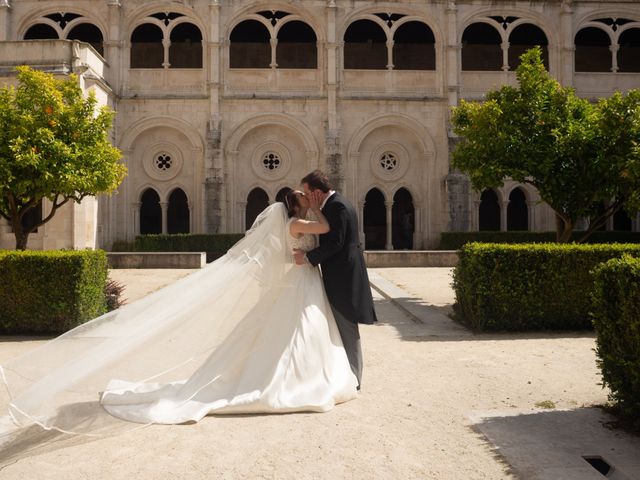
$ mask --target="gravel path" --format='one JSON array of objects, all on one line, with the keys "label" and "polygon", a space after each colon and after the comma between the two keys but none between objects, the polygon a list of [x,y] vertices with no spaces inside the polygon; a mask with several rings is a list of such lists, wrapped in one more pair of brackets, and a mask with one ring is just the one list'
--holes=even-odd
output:
[{"label": "gravel path", "polygon": [[[324,414],[303,414],[236,416],[209,416],[196,425],[153,426],[112,438],[94,439],[30,429],[0,447],[0,479],[125,479],[209,479],[213,478],[308,479],[488,479],[513,478],[508,465],[497,457],[494,448],[472,425],[472,412],[502,409],[536,411],[541,402],[565,409],[606,401],[606,392],[597,384],[600,380],[595,364],[593,334],[461,335],[459,328],[430,330],[428,325],[418,324],[394,304],[376,293],[376,306],[380,320],[378,325],[361,327],[365,362],[363,388],[359,398]],[[423,307],[447,311],[452,301],[449,269],[375,269],[376,273],[408,291]],[[189,271],[139,271],[112,270],[112,276],[130,287],[125,295],[130,301]],[[0,362],[35,346],[39,340],[0,337]]]}]

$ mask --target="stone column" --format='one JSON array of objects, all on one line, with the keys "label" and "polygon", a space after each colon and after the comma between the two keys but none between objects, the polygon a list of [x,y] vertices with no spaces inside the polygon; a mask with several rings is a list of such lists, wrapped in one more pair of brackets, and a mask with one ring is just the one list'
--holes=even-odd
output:
[{"label": "stone column", "polygon": [[473,218],[473,222],[471,230],[474,231],[479,231],[480,215],[479,209],[481,204],[481,202],[478,198],[478,200],[474,200],[473,205],[474,205]]},{"label": "stone column", "polygon": [[460,86],[460,63],[459,65],[461,46],[458,42],[457,21],[457,8],[455,0],[451,0],[447,3],[446,12],[447,25],[446,39],[444,49],[444,53],[446,57],[446,63],[441,59],[436,51],[436,70],[439,71],[446,69],[446,82],[448,95],[449,105],[455,107],[458,103],[458,97]]},{"label": "stone column", "polygon": [[135,240],[135,236],[140,235],[140,211],[142,204],[141,202],[134,202],[131,204],[132,208],[132,212],[133,226],[132,230],[133,234],[133,240]]},{"label": "stone column", "polygon": [[469,231],[471,228],[471,212],[469,211],[470,183],[468,177],[458,172],[452,172],[445,176],[445,187],[449,209],[449,219],[447,227],[447,231]]},{"label": "stone column", "polygon": [[612,54],[612,66],[611,71],[615,73],[619,71],[617,53],[619,49],[619,44],[614,44],[616,45],[610,45],[610,50]]},{"label": "stone column", "polygon": [[0,0],[0,41],[7,41],[11,39],[11,5],[9,0]]},{"label": "stone column", "polygon": [[385,201],[386,213],[386,239],[385,250],[393,250],[392,235],[392,210],[394,203],[393,201]]},{"label": "stone column", "polygon": [[162,234],[167,234],[168,228],[167,213],[168,215],[168,202],[160,202],[160,204],[162,212]]},{"label": "stone column", "polygon": [[162,65],[163,69],[167,69],[170,67],[169,58],[169,48],[171,43],[169,38],[163,38],[162,45],[163,45],[164,53],[164,59]]},{"label": "stone column", "polygon": [[187,203],[189,215],[189,233],[194,233],[194,216],[193,214],[194,210],[194,206],[193,202],[187,202]]},{"label": "stone column", "polygon": [[503,231],[507,231],[507,213],[509,201],[507,200],[499,200],[500,210],[500,230]]},{"label": "stone column", "polygon": [[272,38],[270,39],[271,51],[271,60],[270,65],[269,65],[271,69],[275,69],[277,67],[276,58],[276,54],[277,44],[278,42],[277,38]]},{"label": "stone column", "polygon": [[211,0],[209,4],[209,41],[207,45],[205,67],[208,66],[210,110],[207,128],[206,141],[204,160],[205,164],[204,201],[204,216],[205,224],[204,231],[209,234],[222,232],[224,200],[223,202],[224,184],[224,160],[221,146],[222,124],[220,117],[219,105],[222,53],[224,47],[220,37],[220,5],[218,0]]},{"label": "stone column", "polygon": [[502,71],[504,71],[505,72],[509,70],[508,53],[509,45],[511,44],[507,41],[503,41],[501,45],[503,56],[503,60]]},{"label": "stone column", "polygon": [[124,63],[124,43],[120,37],[121,9],[121,4],[120,0],[110,0],[108,4],[108,27],[107,38],[105,38],[103,43],[104,51],[104,57],[107,61],[110,67],[106,70],[107,76],[107,80],[116,93],[121,94],[122,75],[124,70],[128,70],[128,64],[126,69],[122,68]]},{"label": "stone column", "polygon": [[527,201],[528,215],[528,230],[531,231],[536,231],[536,223],[535,212],[536,202],[532,201]]},{"label": "stone column", "polygon": [[238,213],[237,217],[239,220],[240,224],[236,230],[236,231],[241,232],[245,231],[246,227],[246,208],[247,202],[237,202]]},{"label": "stone column", "polygon": [[573,80],[574,58],[575,53],[574,40],[574,35],[572,21],[573,13],[572,4],[572,0],[563,0],[560,13],[560,34],[559,57],[559,64],[557,64],[557,77],[564,86],[572,86],[574,82]]},{"label": "stone column", "polygon": [[422,248],[422,209],[414,206],[414,219],[413,246],[413,250],[418,250]]},{"label": "stone column", "polygon": [[325,158],[327,173],[331,182],[335,189],[347,195],[345,177],[341,147],[337,108],[338,72],[338,44],[336,40],[336,5],[334,0],[329,0],[326,10],[327,28],[326,59],[327,77],[327,109],[328,113],[325,134]]},{"label": "stone column", "polygon": [[391,70],[394,68],[393,61],[393,51],[394,41],[389,39],[386,43],[388,59],[387,64],[386,66],[387,70]]}]

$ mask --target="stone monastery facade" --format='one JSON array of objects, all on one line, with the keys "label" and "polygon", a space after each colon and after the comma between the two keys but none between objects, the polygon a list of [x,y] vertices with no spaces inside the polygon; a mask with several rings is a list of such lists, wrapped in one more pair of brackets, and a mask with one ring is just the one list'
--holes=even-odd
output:
[{"label": "stone monastery facade", "polygon": [[[437,245],[442,230],[554,230],[554,216],[532,188],[509,181],[497,191],[473,192],[466,178],[450,168],[450,153],[455,140],[450,130],[450,109],[462,99],[482,99],[486,91],[514,82],[519,55],[533,45],[541,45],[550,73],[589,100],[640,86],[640,2],[579,0],[400,0],[396,1],[320,0],[273,1],[221,0],[151,1],[135,0],[0,0],[0,82],[15,82],[14,65],[28,64],[63,76],[75,71],[84,90],[94,90],[101,102],[117,110],[113,139],[130,172],[116,194],[67,206],[30,237],[29,248],[109,248],[115,240],[132,240],[137,233],[207,233],[244,231],[262,209],[299,185],[300,177],[315,168],[323,168],[359,211],[361,237],[367,249],[431,248]],[[621,214],[610,220],[609,229],[640,230],[640,220]],[[8,225],[0,219],[0,248],[13,248],[13,236]]]}]

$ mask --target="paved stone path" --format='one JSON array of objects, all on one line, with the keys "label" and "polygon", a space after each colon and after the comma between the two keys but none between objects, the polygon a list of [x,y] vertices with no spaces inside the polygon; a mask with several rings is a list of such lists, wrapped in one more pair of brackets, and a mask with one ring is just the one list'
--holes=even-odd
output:
[{"label": "paved stone path", "polygon": [[[196,425],[153,426],[111,438],[94,439],[28,429],[0,446],[0,479],[133,479],[209,479],[213,478],[306,479],[436,479],[581,478],[562,474],[591,475],[593,470],[581,457],[583,433],[595,440],[589,453],[608,456],[633,479],[639,471],[628,451],[640,451],[639,443],[621,433],[602,428],[600,410],[579,408],[585,405],[600,404],[606,400],[595,363],[593,334],[474,335],[446,317],[452,301],[449,269],[375,269],[370,271],[375,288],[375,300],[380,323],[361,327],[365,361],[363,389],[359,398],[324,414],[209,416]],[[112,271],[112,276],[129,286],[125,295],[130,301],[189,271]],[[35,346],[38,340],[7,338],[0,342],[0,362]],[[562,455],[562,444],[552,446],[552,459],[542,446],[554,440],[569,441],[552,433],[570,432],[572,451]],[[556,406],[551,412],[538,408],[542,403]]]}]

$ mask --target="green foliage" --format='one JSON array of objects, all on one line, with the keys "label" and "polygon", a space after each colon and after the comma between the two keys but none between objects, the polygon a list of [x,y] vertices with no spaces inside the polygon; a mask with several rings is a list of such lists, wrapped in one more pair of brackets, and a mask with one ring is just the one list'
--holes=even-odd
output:
[{"label": "green foliage", "polygon": [[202,251],[207,252],[207,261],[210,262],[225,254],[229,248],[239,241],[245,235],[241,234],[165,234],[161,235],[141,235],[136,237],[134,247],[134,251],[145,252],[197,252]]},{"label": "green foliage", "polygon": [[[442,232],[440,244],[438,248],[441,250],[459,250],[464,244],[473,242],[492,243],[555,243],[556,239],[556,232],[505,231],[476,231],[474,232]],[[586,243],[640,243],[640,232],[616,231],[595,231],[586,241]],[[570,241],[576,241],[582,236],[583,232],[578,232],[574,231]]]},{"label": "green foliage", "polygon": [[[563,87],[546,72],[542,61],[540,48],[536,47],[523,54],[517,73],[518,87],[504,86],[498,90],[489,92],[484,103],[462,101],[453,111],[452,122],[455,133],[461,137],[453,153],[452,165],[469,176],[474,188],[480,191],[501,186],[506,178],[534,186],[542,198],[555,212],[558,219],[558,241],[570,241],[573,226],[579,218],[591,219],[589,230],[582,237],[587,237],[604,223],[607,218],[623,207],[633,215],[640,205],[640,91],[634,90],[625,95],[618,93],[595,104],[577,97],[572,89]],[[601,202],[608,206],[601,212],[597,209]]]},{"label": "green foliage", "polygon": [[557,244],[491,244],[472,243],[464,245],[459,252],[459,262],[454,271],[453,287],[456,295],[455,314],[457,319],[476,331],[505,331],[583,329],[591,329],[589,293],[592,289],[594,280],[592,271],[598,264],[625,254],[640,256],[640,245],[624,244],[601,245]]},{"label": "green foliage", "polygon": [[60,334],[106,312],[105,287],[107,276],[107,265],[106,254],[102,251],[4,251],[0,253],[0,334]]},{"label": "green foliage", "polygon": [[[22,66],[17,68],[19,86],[0,88],[0,215],[9,220],[16,235],[17,248],[25,249],[28,234],[40,225],[51,219],[57,209],[69,201],[79,202],[85,197],[114,191],[124,178],[127,169],[120,161],[120,151],[111,145],[109,137],[114,112],[105,106],[98,108],[97,99],[92,93],[85,97],[75,76],[60,81],[51,75]],[[50,200],[52,210],[39,225],[25,231],[21,223],[21,218],[44,198]]]},{"label": "green foliage", "polygon": [[630,420],[635,428],[640,428],[640,259],[626,257],[611,260],[595,269],[595,283],[592,296],[593,302],[592,318],[597,335],[597,362],[602,372],[604,385],[610,388],[610,399],[617,403],[618,411]]}]

